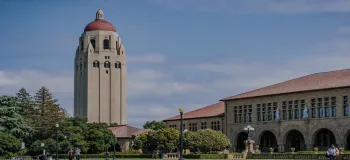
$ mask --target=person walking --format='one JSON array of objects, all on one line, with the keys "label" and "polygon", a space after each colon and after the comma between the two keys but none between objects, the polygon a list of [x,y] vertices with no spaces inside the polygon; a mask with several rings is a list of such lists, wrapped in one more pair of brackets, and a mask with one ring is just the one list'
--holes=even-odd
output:
[{"label": "person walking", "polygon": [[77,147],[75,152],[76,160],[80,160],[80,149]]},{"label": "person walking", "polygon": [[71,149],[68,153],[68,158],[69,160],[73,160],[74,157],[73,152]]},{"label": "person walking", "polygon": [[327,153],[326,153],[330,160],[334,160],[337,158],[335,157],[339,155],[339,151],[338,148],[334,147],[336,146],[332,144],[330,148],[328,148]]}]

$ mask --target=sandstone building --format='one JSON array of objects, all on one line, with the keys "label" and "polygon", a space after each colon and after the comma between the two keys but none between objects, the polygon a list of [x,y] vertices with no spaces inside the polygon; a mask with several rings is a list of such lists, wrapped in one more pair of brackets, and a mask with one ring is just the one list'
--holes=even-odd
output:
[{"label": "sandstone building", "polygon": [[74,116],[79,116],[88,119],[89,122],[97,122],[110,123],[125,124],[127,123],[126,90],[126,62],[125,49],[118,34],[117,35],[115,27],[104,19],[104,15],[101,9],[96,12],[96,16],[95,20],[88,24],[85,28],[79,39],[79,45],[76,50],[74,66]]},{"label": "sandstone building", "polygon": [[[350,149],[350,138],[349,134],[350,125],[348,99],[350,95],[350,69],[346,69],[327,72],[317,73],[305,76],[262,88],[222,99],[224,103],[224,128],[224,132],[230,140],[232,144],[232,151],[243,151],[243,141],[247,139],[248,134],[242,130],[245,126],[250,125],[255,128],[252,139],[259,145],[261,150],[266,152],[271,146],[275,151],[282,152],[290,152],[290,148],[295,147],[296,151],[305,150],[313,150],[314,147],[324,150],[332,144],[335,144],[346,149]],[[192,111],[192,114],[201,117],[201,121],[209,121],[213,117],[206,117]],[[194,122],[185,116],[185,125]],[[170,125],[175,124],[179,124],[178,122],[165,120]],[[197,127],[201,125],[198,120]],[[205,112],[211,112],[209,109]]]},{"label": "sandstone building", "polygon": [[[187,129],[189,131],[196,131],[200,129],[202,129],[211,128],[211,129],[224,132],[225,125],[224,122],[224,103],[222,102],[218,102],[218,103],[211,105],[192,111],[185,113],[184,112],[183,119],[184,117],[183,125],[183,129]],[[180,115],[179,115],[163,120],[167,125],[168,127],[180,129]]]}]

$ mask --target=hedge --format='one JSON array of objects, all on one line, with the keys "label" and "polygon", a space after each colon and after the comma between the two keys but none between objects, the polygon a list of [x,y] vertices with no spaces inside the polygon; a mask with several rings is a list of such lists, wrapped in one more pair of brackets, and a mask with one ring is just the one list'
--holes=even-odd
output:
[{"label": "hedge", "polygon": [[[186,159],[225,159],[225,155],[223,154],[185,154],[182,156]],[[160,154],[158,155],[154,155],[157,157],[153,157],[153,155],[151,154],[116,154],[116,158],[131,158],[140,159],[151,158],[155,158],[159,159],[160,158]],[[84,159],[91,158],[105,158],[105,155],[101,154],[82,154],[81,153],[80,158]],[[63,159],[67,158],[67,155],[65,154],[59,154],[59,159]],[[110,154],[110,158],[112,158],[114,154]],[[55,156],[57,155],[52,155],[53,158],[57,157]]]},{"label": "hedge", "polygon": [[[157,157],[153,157],[153,155],[151,154],[116,154],[116,158],[138,158],[136,159],[143,158],[157,158],[161,157],[158,155],[154,155]],[[80,158],[84,159],[91,158],[105,158],[105,155],[101,154],[82,154],[81,153]],[[59,159],[63,159],[68,157],[67,156],[66,154],[58,154]],[[112,158],[114,154],[110,154],[110,158]],[[53,154],[52,157],[56,157],[57,156]]]},{"label": "hedge", "polygon": [[225,155],[223,154],[186,154],[182,156],[186,159],[225,159]]}]

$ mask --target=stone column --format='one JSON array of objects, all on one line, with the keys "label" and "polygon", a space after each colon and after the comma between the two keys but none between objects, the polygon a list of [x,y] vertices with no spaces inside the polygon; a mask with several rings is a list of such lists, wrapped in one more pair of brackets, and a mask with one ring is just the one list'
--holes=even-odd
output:
[{"label": "stone column", "polygon": [[279,142],[277,143],[278,147],[278,152],[285,152],[284,149],[285,144],[283,142]]}]

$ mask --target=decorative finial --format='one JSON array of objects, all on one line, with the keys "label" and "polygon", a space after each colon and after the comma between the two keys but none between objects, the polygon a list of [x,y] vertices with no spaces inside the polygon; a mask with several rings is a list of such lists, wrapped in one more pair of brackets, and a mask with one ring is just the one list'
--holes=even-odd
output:
[{"label": "decorative finial", "polygon": [[96,13],[96,20],[103,20],[104,18],[104,14],[102,10],[100,8]]}]

